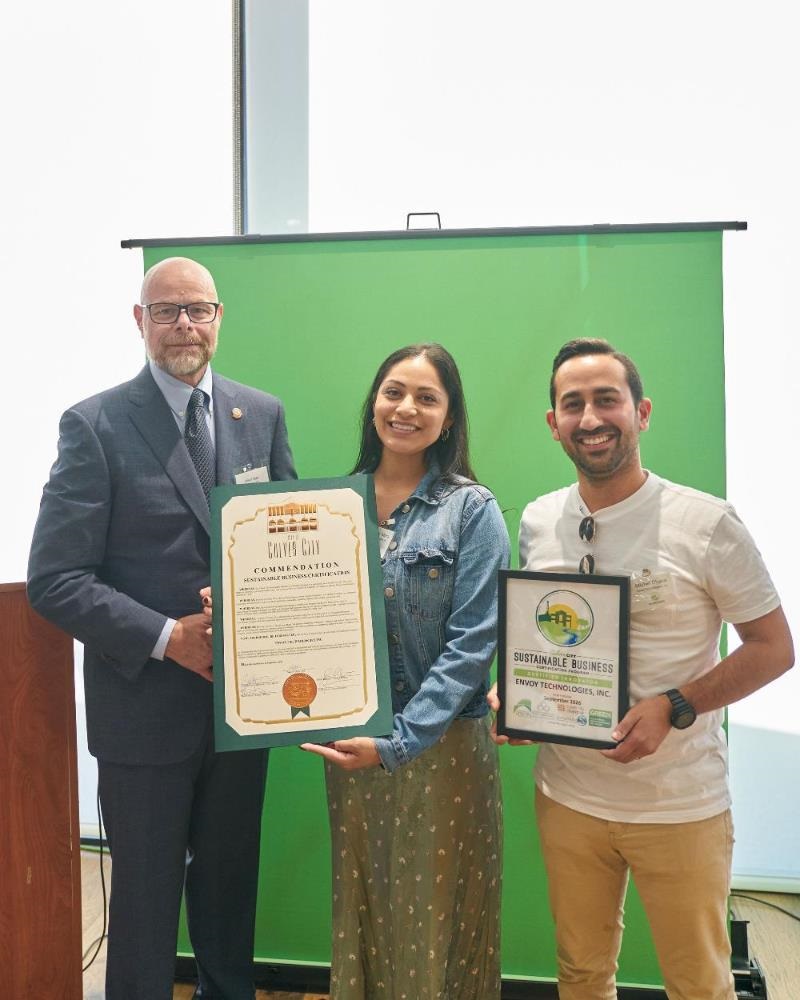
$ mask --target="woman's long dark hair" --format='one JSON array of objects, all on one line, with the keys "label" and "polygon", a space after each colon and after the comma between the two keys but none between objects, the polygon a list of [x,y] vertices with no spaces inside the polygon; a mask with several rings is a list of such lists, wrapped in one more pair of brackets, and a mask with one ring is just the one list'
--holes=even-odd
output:
[{"label": "woman's long dark hair", "polygon": [[444,478],[451,480],[458,476],[477,481],[469,459],[468,436],[468,419],[461,378],[455,361],[444,347],[436,343],[423,343],[400,348],[384,360],[377,371],[361,411],[361,436],[358,456],[352,472],[374,472],[380,463],[383,448],[373,421],[373,409],[379,388],[390,369],[399,363],[410,358],[423,357],[433,365],[448,396],[449,404],[448,414],[452,421],[446,440],[440,438],[427,449],[425,458],[429,468],[435,462]]}]

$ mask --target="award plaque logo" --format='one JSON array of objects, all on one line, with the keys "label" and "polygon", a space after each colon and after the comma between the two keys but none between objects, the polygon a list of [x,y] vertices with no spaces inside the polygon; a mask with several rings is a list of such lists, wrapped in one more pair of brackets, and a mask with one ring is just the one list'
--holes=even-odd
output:
[{"label": "award plaque logo", "polygon": [[560,646],[574,646],[583,643],[591,634],[594,623],[594,617],[590,605],[580,596],[574,592],[566,590],[551,591],[541,599],[536,611],[536,622],[539,632],[548,642]]}]

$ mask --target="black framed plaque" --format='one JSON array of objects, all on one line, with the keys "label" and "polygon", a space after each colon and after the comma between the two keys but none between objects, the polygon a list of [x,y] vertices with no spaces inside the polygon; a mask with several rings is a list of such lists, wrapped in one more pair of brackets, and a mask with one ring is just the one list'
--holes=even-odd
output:
[{"label": "black framed plaque", "polygon": [[503,570],[499,571],[498,692],[501,703],[497,718],[497,732],[507,737],[609,750],[617,745],[611,734],[628,709],[628,661],[630,582],[628,577]]}]

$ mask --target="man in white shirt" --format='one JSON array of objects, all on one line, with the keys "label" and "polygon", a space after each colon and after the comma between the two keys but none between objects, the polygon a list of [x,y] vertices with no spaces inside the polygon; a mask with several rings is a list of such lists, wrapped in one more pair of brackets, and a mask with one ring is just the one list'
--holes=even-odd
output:
[{"label": "man in white shirt", "polygon": [[[665,480],[641,468],[638,434],[647,429],[652,408],[634,363],[603,340],[580,339],[565,344],[554,359],[547,424],[577,469],[577,484],[537,499],[524,510],[520,530],[520,567],[529,570],[655,578],[661,591],[658,602],[632,602],[630,621],[630,708],[611,735],[617,746],[604,751],[546,743],[540,747],[535,771],[537,816],[557,937],[560,1000],[616,1000],[615,974],[623,927],[622,916],[628,876],[634,877],[648,917],[670,1000],[735,1000],[727,925],[727,905],[733,839],[722,720],[724,707],[752,693],[787,670],[794,663],[792,641],[780,601],[752,538],[728,502]],[[742,645],[720,661],[718,645],[722,620],[734,625]],[[489,703],[500,706],[494,691]]]}]

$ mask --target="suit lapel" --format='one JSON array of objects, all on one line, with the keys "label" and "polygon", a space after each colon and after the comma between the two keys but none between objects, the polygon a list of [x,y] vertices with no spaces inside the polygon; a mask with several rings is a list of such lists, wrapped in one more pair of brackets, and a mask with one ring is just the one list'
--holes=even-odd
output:
[{"label": "suit lapel", "polygon": [[214,373],[213,381],[216,463],[217,484],[233,484],[235,475],[243,461],[252,459],[245,452],[244,444],[247,439],[247,413],[243,401],[237,399],[223,379],[219,378]]},{"label": "suit lapel", "polygon": [[147,367],[131,383],[129,394],[131,420],[150,447],[166,473],[206,531],[210,532],[210,519],[208,506],[197,474],[171,411]]}]

